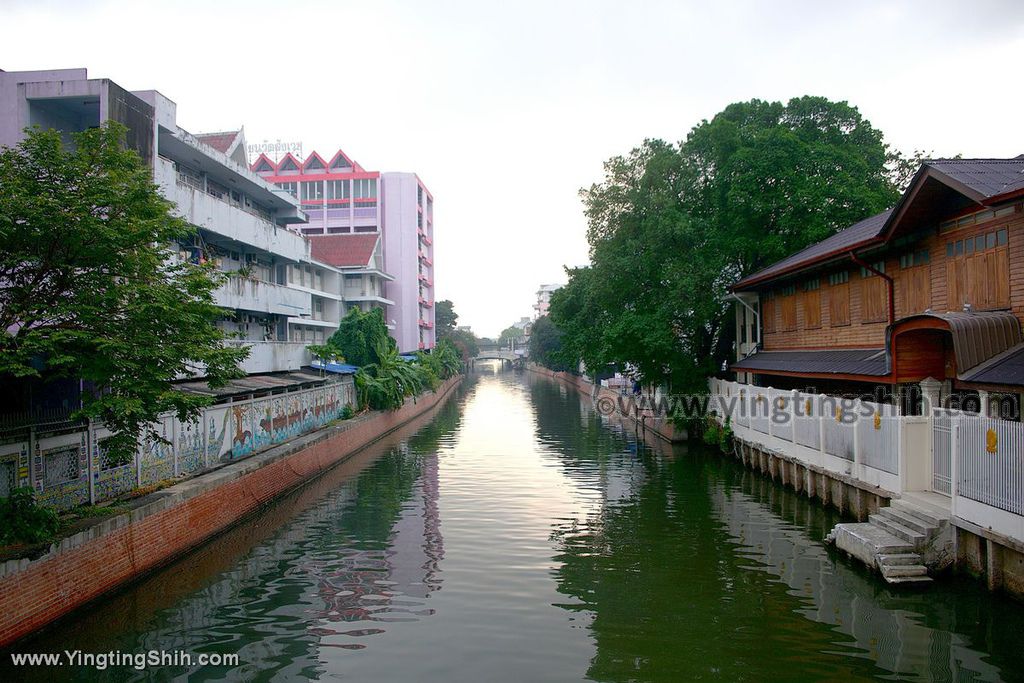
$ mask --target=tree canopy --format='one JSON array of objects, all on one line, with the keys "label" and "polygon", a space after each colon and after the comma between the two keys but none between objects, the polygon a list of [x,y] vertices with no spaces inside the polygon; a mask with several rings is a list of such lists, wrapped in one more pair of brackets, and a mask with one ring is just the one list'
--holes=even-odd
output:
[{"label": "tree canopy", "polygon": [[435,326],[437,338],[443,339],[455,329],[459,315],[454,310],[453,302],[449,300],[442,300],[435,303]]},{"label": "tree canopy", "polygon": [[732,104],[712,119],[696,125],[680,145],[649,139],[629,154],[606,161],[604,181],[581,191],[588,226],[591,266],[568,270],[569,284],[552,295],[550,319],[563,332],[561,361],[582,360],[589,368],[631,364],[648,383],[669,383],[677,390],[695,389],[729,355],[733,331],[723,297],[732,282],[895,203],[906,163],[885,145],[882,134],[847,103],[805,96],[783,103],[755,100]]},{"label": "tree canopy", "polygon": [[379,349],[396,349],[396,341],[389,336],[383,311],[376,307],[365,313],[356,307],[352,307],[341,321],[338,328],[329,339],[326,347],[336,349],[346,362],[359,367],[366,366],[380,362]]},{"label": "tree canopy", "polygon": [[0,332],[0,374],[47,379],[61,377],[81,379],[90,390],[84,394],[82,414],[101,420],[116,435],[106,442],[115,458],[129,454],[161,412],[174,410],[182,421],[194,417],[207,398],[177,390],[171,381],[201,371],[213,387],[241,374],[236,365],[249,351],[225,346],[223,333],[215,324],[222,314],[211,294],[224,278],[210,266],[178,260],[175,244],[193,235],[194,227],[171,214],[172,204],[162,197],[152,180],[152,174],[135,152],[124,148],[125,127],[112,123],[73,135],[73,144],[65,147],[57,131],[29,130],[20,145],[0,151]]}]

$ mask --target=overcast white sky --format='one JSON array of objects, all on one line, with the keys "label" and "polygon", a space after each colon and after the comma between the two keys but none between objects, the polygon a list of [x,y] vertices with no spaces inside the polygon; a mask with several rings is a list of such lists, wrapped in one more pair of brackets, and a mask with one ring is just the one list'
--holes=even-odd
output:
[{"label": "overcast white sky", "polygon": [[84,67],[131,90],[155,88],[178,103],[179,124],[195,133],[244,127],[249,141],[298,140],[327,156],[339,147],[370,170],[417,172],[435,195],[436,296],[453,300],[461,322],[489,336],[530,312],[538,284],[564,281],[563,266],[584,264],[588,256],[578,189],[601,179],[603,161],[651,137],[680,141],[691,127],[734,101],[756,98],[779,100],[810,93],[853,103],[899,150],[932,149],[939,155],[1011,156],[1024,152],[1020,66],[1024,50],[1024,2],[881,2],[770,2],[449,2],[186,0],[165,3],[78,0],[0,0],[0,68],[7,70]]}]

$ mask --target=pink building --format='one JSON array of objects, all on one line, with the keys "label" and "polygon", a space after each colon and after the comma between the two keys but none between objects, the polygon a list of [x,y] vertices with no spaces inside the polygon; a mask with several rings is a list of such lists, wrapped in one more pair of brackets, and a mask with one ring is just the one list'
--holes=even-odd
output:
[{"label": "pink building", "polygon": [[[313,151],[303,161],[288,153],[278,163],[261,154],[252,165],[252,171],[296,196],[309,221],[300,231],[312,241],[317,260],[339,268],[350,269],[359,261],[359,271],[346,273],[342,295],[347,306],[356,305],[365,310],[372,306],[382,308],[392,334],[403,352],[433,348],[435,342],[434,329],[432,196],[415,174],[369,172],[340,150],[328,159]],[[375,258],[368,263],[362,253],[369,242],[356,235],[377,235],[380,239],[374,243]],[[354,249],[361,251],[358,255],[348,253]]]}]

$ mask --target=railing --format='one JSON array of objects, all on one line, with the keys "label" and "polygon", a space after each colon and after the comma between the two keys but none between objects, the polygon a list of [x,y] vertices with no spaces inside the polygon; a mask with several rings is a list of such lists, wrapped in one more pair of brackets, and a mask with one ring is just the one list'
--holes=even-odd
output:
[{"label": "railing", "polygon": [[344,379],[323,386],[206,407],[195,421],[181,423],[172,412],[165,414],[152,427],[161,439],[143,439],[127,463],[112,462],[103,444],[112,434],[99,423],[91,423],[72,433],[58,434],[46,433],[33,427],[24,439],[0,444],[0,494],[7,493],[16,486],[31,486],[42,504],[62,509],[110,500],[138,488],[207,469],[219,464],[249,455],[318,428],[338,418],[345,405],[354,405],[354,387],[351,379]]},{"label": "railing", "polygon": [[714,379],[710,383],[711,395],[708,407],[723,419],[729,418],[738,436],[770,446],[806,463],[825,468],[843,475],[863,478],[865,482],[897,492],[901,489],[900,474],[900,422],[895,406],[831,396],[747,385]]},{"label": "railing", "polygon": [[897,495],[910,488],[923,488],[949,496],[953,519],[1024,543],[1024,424],[941,407],[931,407],[925,416],[900,416],[895,405],[798,392],[789,392],[711,379],[709,409],[721,419],[730,418],[737,437],[749,442],[759,443],[801,461],[877,486]]}]

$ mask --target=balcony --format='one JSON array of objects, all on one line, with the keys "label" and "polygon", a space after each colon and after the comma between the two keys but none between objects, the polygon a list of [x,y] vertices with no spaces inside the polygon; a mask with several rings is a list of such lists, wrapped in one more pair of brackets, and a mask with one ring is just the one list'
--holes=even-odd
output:
[{"label": "balcony", "polygon": [[249,341],[230,340],[226,343],[232,346],[248,346],[250,350],[249,356],[240,365],[241,369],[248,374],[288,371],[297,370],[310,363],[311,355],[304,342]]},{"label": "balcony", "polygon": [[161,158],[157,158],[156,179],[165,197],[176,204],[178,214],[194,225],[215,234],[234,241],[295,262],[308,258],[308,244],[301,236],[277,225],[254,211],[249,211],[227,200],[207,193],[191,178],[177,174],[171,162]]},{"label": "balcony", "polygon": [[307,293],[284,286],[231,275],[226,283],[214,291],[214,303],[224,308],[290,316],[311,315],[311,297]]},{"label": "balcony", "polygon": [[422,297],[419,297],[419,304],[424,307],[429,308],[433,306],[433,301],[426,299]]},{"label": "balcony", "polygon": [[434,327],[434,323],[426,320],[419,320],[419,326],[422,328],[428,329],[432,329]]}]

